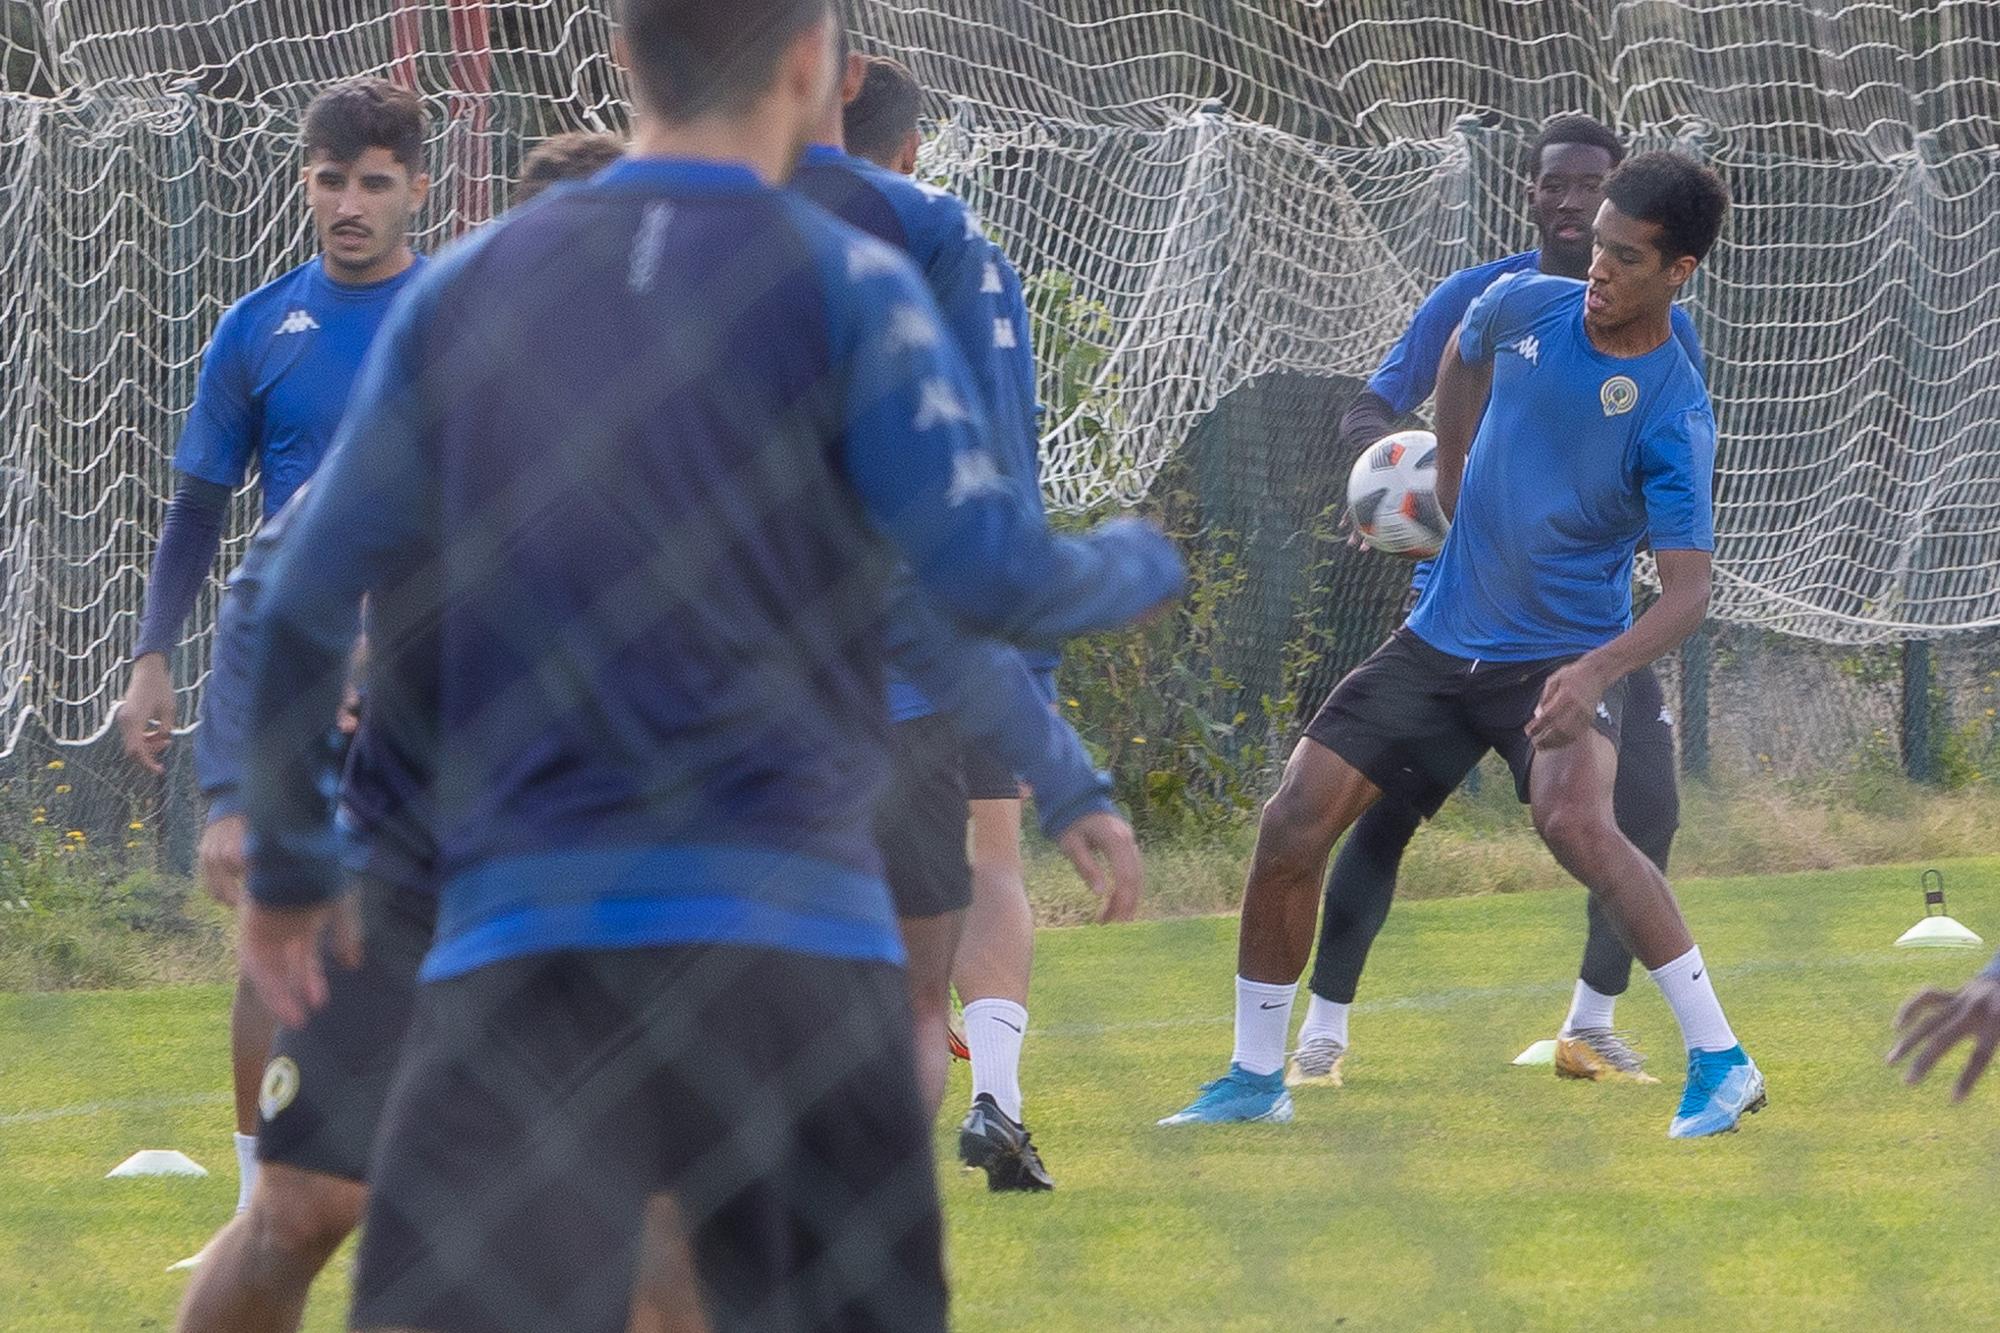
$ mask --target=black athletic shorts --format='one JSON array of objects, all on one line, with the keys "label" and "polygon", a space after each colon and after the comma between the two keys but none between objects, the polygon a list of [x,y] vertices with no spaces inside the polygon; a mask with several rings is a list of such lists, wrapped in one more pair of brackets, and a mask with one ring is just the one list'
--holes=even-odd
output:
[{"label": "black athletic shorts", "polygon": [[279,1029],[259,1098],[258,1159],[356,1181],[366,1180],[369,1156],[413,1006],[417,971],[434,938],[437,899],[434,894],[398,887],[375,877],[359,876],[352,891],[357,897],[363,928],[363,964],[355,970],[327,960],[328,1001],[301,1030]]},{"label": "black athletic shorts", "polygon": [[893,725],[890,732],[891,784],[876,811],[876,834],[885,864],[885,877],[899,918],[923,918],[966,909],[971,902],[971,879],[967,849],[968,802],[958,734],[945,717],[933,715]]},{"label": "black athletic shorts", "polygon": [[[1489,748],[1501,754],[1514,774],[1518,797],[1525,803],[1534,749],[1525,732],[1549,676],[1576,657],[1501,663],[1462,659],[1433,648],[1405,625],[1336,688],[1306,729],[1306,735],[1339,755],[1389,796],[1400,798],[1431,818]],[[1618,744],[1626,684],[1622,679],[1608,689],[1594,720],[1597,729]]]},{"label": "black athletic shorts", "polygon": [[899,967],[732,946],[685,946],[552,954],[505,961],[422,986],[378,1146],[356,1274],[352,1327],[414,1327],[446,1333],[618,1333],[626,1328],[648,1204],[676,1218],[710,1327],[716,1330],[943,1330],[947,1311],[930,1128],[916,1090],[906,986]]}]

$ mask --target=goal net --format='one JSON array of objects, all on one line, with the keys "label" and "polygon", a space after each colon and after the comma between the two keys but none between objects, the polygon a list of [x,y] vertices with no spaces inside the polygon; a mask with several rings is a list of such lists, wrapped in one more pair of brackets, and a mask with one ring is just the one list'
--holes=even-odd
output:
[{"label": "goal net", "polygon": [[[1141,501],[1177,463],[1201,470],[1188,444],[1231,394],[1288,377],[1351,385],[1368,372],[1426,291],[1448,272],[1530,244],[1521,175],[1523,143],[1551,112],[1589,110],[1647,146],[1678,145],[1721,170],[1739,205],[1687,300],[1708,347],[1721,441],[1717,618],[1832,644],[1859,645],[2000,626],[2000,49],[2000,11],[1981,0],[1830,5],[1811,0],[1466,0],[1428,5],[1241,0],[853,0],[851,19],[865,48],[899,55],[932,93],[936,124],[921,169],[969,198],[1028,275],[1043,363],[1050,501],[1067,511]],[[122,684],[178,432],[208,333],[231,300],[311,253],[296,181],[298,113],[321,86],[354,73],[384,73],[417,87],[435,108],[434,189],[421,244],[433,246],[500,209],[523,148],[559,130],[624,124],[603,0],[12,0],[0,36],[0,338],[0,739],[10,746],[33,717],[60,739],[98,734]],[[1253,486],[1294,509],[1339,489],[1328,398],[1264,455]],[[176,670],[191,692],[204,671],[207,605],[194,618]]]}]

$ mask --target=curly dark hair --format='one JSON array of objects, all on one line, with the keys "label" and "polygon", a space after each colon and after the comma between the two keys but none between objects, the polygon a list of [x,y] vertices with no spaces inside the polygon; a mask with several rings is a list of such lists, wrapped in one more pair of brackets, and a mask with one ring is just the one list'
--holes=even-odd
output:
[{"label": "curly dark hair", "polygon": [[322,159],[350,164],[371,148],[384,148],[413,173],[425,169],[426,118],[423,106],[414,93],[382,78],[366,77],[349,80],[327,89],[314,99],[305,113],[302,136],[308,161]]},{"label": "curly dark hair", "polygon": [[1625,216],[1659,225],[1658,248],[1667,262],[1686,255],[1703,260],[1717,239],[1730,204],[1728,191],[1719,175],[1690,157],[1669,151],[1652,151],[1635,156],[1618,168],[1606,182],[1606,198]]}]

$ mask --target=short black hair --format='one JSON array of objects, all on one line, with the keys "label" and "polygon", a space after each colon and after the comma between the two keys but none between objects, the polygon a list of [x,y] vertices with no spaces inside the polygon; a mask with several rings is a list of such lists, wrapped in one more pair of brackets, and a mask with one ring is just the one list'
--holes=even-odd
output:
[{"label": "short black hair", "polygon": [[616,135],[603,132],[575,131],[556,135],[541,142],[523,158],[516,184],[515,204],[525,203],[556,182],[587,179],[624,155],[626,142]]},{"label": "short black hair", "polygon": [[1623,161],[1625,154],[1624,146],[1614,131],[1593,117],[1579,113],[1564,113],[1548,120],[1531,143],[1529,149],[1528,167],[1531,179],[1540,176],[1542,153],[1548,147],[1564,144],[1577,144],[1601,148],[1607,152],[1614,168]]},{"label": "short black hair", "polygon": [[345,81],[325,90],[314,99],[305,112],[302,137],[308,162],[322,158],[339,163],[352,163],[370,148],[384,148],[413,173],[424,170],[426,121],[423,105],[414,93],[383,78],[364,77]]},{"label": "short black hair", "polygon": [[1730,204],[1729,194],[1719,175],[1692,158],[1675,152],[1660,150],[1639,154],[1619,167],[1606,182],[1605,197],[1625,216],[1659,225],[1658,249],[1669,262],[1682,256],[1704,259],[1718,236]]},{"label": "short black hair", "polygon": [[844,136],[848,152],[876,161],[897,151],[918,125],[924,94],[913,73],[901,62],[886,56],[869,56],[866,61],[866,73],[859,95],[844,109]]},{"label": "short black hair", "polygon": [[686,122],[706,115],[742,112],[754,104],[770,85],[781,56],[797,35],[833,12],[833,0],[619,0],[618,19],[632,66],[630,73],[651,110],[672,122]]}]

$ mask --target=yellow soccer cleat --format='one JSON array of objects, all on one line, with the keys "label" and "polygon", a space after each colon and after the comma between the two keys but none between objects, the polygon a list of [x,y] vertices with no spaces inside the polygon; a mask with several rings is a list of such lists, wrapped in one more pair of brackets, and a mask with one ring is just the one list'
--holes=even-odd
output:
[{"label": "yellow soccer cleat", "polygon": [[1572,1079],[1652,1084],[1660,1081],[1644,1071],[1642,1056],[1617,1033],[1607,1028],[1588,1028],[1561,1036],[1557,1039],[1554,1066],[1559,1077]]},{"label": "yellow soccer cleat", "polygon": [[1343,1087],[1342,1067],[1346,1052],[1345,1046],[1329,1037],[1319,1037],[1306,1040],[1287,1063],[1284,1081],[1286,1088],[1318,1086]]}]

